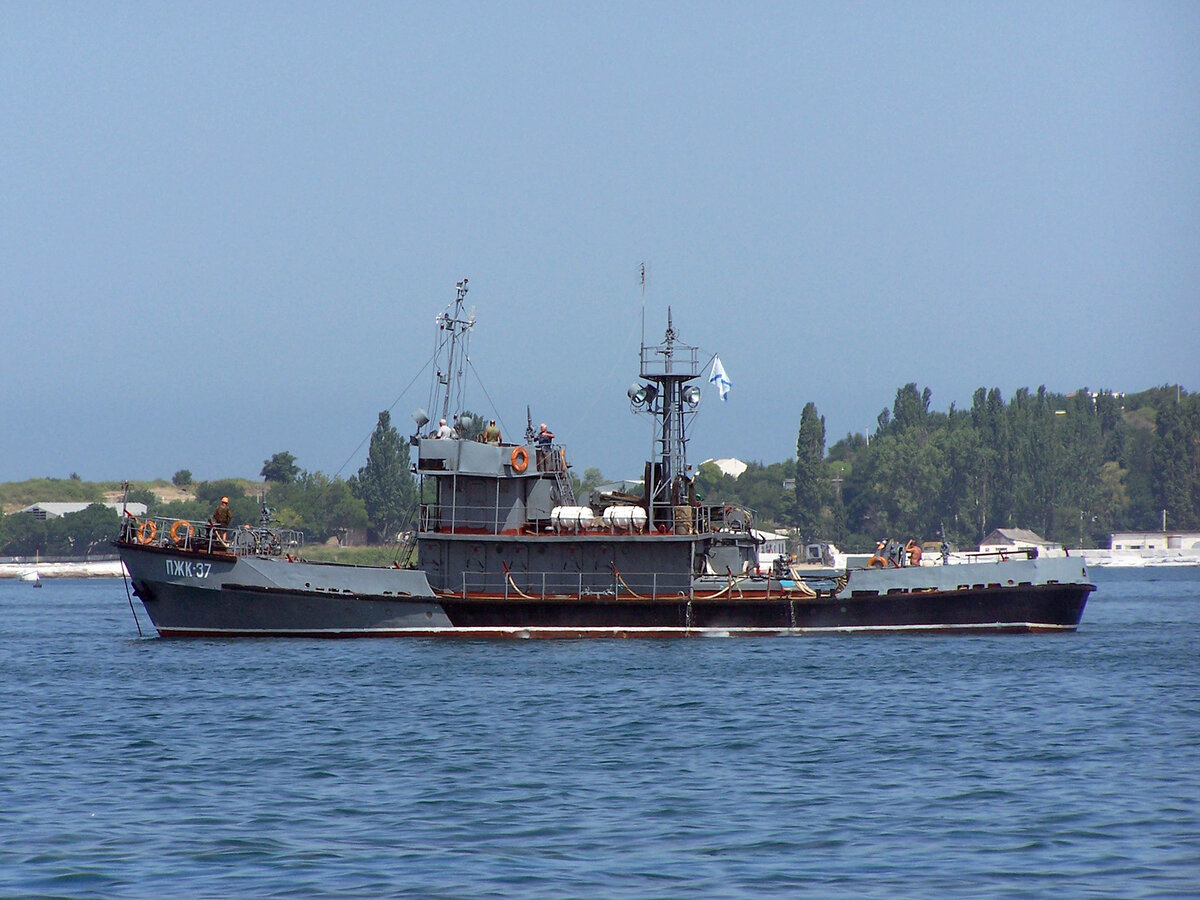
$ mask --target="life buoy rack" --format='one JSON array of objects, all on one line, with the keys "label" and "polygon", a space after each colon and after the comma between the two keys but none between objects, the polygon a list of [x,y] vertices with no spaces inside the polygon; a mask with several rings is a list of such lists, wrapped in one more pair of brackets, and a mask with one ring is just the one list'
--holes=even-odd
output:
[{"label": "life buoy rack", "polygon": [[522,446],[518,446],[512,451],[510,459],[513,470],[518,473],[524,472],[527,468],[529,463],[529,452]]},{"label": "life buoy rack", "polygon": [[141,523],[137,530],[138,542],[143,545],[148,544],[154,541],[157,535],[157,525],[153,520],[147,519]]},{"label": "life buoy rack", "polygon": [[191,523],[185,520],[177,520],[172,525],[169,532],[172,541],[178,543],[181,539],[181,533],[186,531],[186,536],[185,540],[190,540],[194,534],[195,530]]}]

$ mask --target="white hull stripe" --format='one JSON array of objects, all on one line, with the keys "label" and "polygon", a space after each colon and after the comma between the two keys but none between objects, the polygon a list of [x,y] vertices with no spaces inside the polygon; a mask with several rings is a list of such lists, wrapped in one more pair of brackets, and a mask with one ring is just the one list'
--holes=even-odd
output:
[{"label": "white hull stripe", "polygon": [[922,625],[918,624],[809,627],[787,628],[755,627],[718,628],[714,627],[530,627],[496,626],[429,628],[367,628],[345,629],[336,628],[314,629],[173,628],[165,625],[159,631],[167,636],[208,635],[252,636],[257,635],[286,635],[456,637],[568,638],[572,637],[737,636],[779,636],[826,633],[832,634],[907,632],[964,631],[1074,631],[1079,626],[1053,623],[1021,622],[986,623]]}]

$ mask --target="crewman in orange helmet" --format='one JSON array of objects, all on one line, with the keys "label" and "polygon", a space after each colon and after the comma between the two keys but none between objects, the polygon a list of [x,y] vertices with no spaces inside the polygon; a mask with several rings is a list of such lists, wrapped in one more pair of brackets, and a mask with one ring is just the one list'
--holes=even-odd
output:
[{"label": "crewman in orange helmet", "polygon": [[219,526],[215,533],[216,538],[223,542],[228,541],[228,536],[225,530],[230,524],[232,520],[232,513],[229,503],[229,498],[225,496],[221,498],[220,503],[212,515],[212,521],[215,525]]}]

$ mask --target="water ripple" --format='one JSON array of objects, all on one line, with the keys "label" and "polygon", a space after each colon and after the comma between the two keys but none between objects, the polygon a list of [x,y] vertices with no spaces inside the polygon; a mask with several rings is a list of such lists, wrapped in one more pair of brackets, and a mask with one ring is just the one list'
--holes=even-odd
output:
[{"label": "water ripple", "polygon": [[55,582],[36,592],[0,582],[8,628],[0,639],[0,834],[0,896],[224,896],[649,897],[710,896],[1185,897],[1200,894],[1200,784],[1200,577],[1101,584],[1079,633],[1067,636],[934,638],[913,636],[682,642],[190,641],[131,640],[123,593],[110,582]]}]

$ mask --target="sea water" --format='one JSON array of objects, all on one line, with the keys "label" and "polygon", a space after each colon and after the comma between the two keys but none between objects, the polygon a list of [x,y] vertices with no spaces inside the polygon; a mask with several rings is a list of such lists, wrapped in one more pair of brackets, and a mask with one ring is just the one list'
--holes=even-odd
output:
[{"label": "sea water", "polygon": [[889,635],[671,640],[164,640],[139,636],[121,580],[46,580],[40,591],[17,581],[0,585],[0,897],[83,896],[762,897],[1185,897],[1200,894],[1200,570],[1094,572],[1098,584],[1077,634],[950,636]]}]

